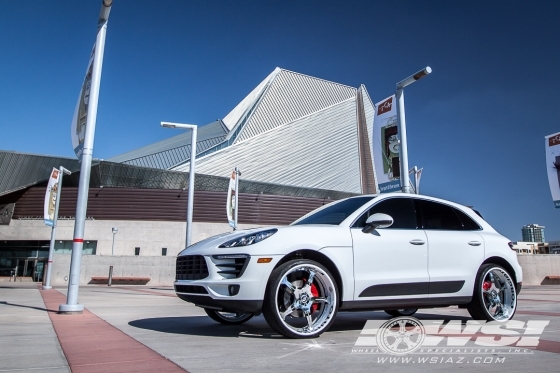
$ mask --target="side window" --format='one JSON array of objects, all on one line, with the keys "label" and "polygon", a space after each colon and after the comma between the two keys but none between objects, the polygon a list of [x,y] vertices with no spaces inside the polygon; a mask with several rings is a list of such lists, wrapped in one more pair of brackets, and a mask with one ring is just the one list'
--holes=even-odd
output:
[{"label": "side window", "polygon": [[479,230],[482,228],[476,222],[465,213],[457,209],[453,209],[463,223],[463,229],[466,230]]},{"label": "side window", "polygon": [[393,218],[394,222],[388,229],[417,229],[417,224],[416,213],[414,203],[411,198],[389,198],[381,201],[373,206],[357,220],[353,226],[355,228],[363,228],[368,217],[376,213],[383,213],[389,215]]},{"label": "side window", "polygon": [[454,208],[450,206],[435,202],[419,199],[417,202],[421,218],[421,225],[423,229],[446,230],[463,230],[463,224],[455,212]]}]

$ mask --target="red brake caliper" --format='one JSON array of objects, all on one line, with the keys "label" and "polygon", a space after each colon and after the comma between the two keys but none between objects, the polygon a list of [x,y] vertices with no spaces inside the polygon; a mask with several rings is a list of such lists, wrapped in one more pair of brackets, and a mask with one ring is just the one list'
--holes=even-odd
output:
[{"label": "red brake caliper", "polygon": [[[319,295],[318,289],[317,288],[313,282],[311,285],[311,293],[313,296],[314,297],[318,297]],[[311,308],[311,311],[314,312],[318,309],[318,304],[316,303],[314,303]]]},{"label": "red brake caliper", "polygon": [[487,281],[484,281],[482,287],[484,291],[488,291],[491,287],[492,286],[491,282]]}]

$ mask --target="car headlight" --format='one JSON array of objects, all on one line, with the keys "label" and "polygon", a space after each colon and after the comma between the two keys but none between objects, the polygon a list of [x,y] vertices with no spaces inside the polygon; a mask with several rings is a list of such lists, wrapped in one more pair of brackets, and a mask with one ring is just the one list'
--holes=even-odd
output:
[{"label": "car headlight", "polygon": [[219,248],[226,248],[244,246],[248,246],[262,241],[271,236],[279,230],[276,229],[267,230],[258,232],[246,235],[224,243],[219,246]]}]

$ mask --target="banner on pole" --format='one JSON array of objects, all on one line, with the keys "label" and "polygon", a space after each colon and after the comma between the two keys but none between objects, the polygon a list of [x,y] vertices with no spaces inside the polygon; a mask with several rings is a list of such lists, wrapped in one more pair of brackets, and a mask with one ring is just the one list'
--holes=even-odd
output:
[{"label": "banner on pole", "polygon": [[373,136],[372,151],[374,156],[375,170],[378,184],[378,188],[381,193],[396,191],[400,191],[400,169],[399,146],[396,103],[396,97],[393,95],[376,104],[376,111],[373,130]]},{"label": "banner on pole", "polygon": [[53,168],[49,179],[45,196],[44,205],[44,224],[50,226],[54,226],[55,216],[55,211],[56,203],[58,196],[60,173],[59,169]]},{"label": "banner on pole", "polygon": [[226,208],[227,212],[227,217],[229,224],[232,228],[235,228],[235,211],[237,207],[236,204],[236,182],[237,174],[235,170],[233,170],[230,177],[228,192],[227,197],[227,204]]},{"label": "banner on pole", "polygon": [[553,201],[554,201],[555,208],[560,208],[560,132],[555,134],[544,137],[545,139],[546,163],[548,178]]},{"label": "banner on pole", "polygon": [[75,109],[73,116],[71,128],[71,136],[73,148],[78,159],[81,161],[86,131],[90,93],[92,78],[93,65],[95,57],[95,46],[94,44],[90,57],[86,73]]}]

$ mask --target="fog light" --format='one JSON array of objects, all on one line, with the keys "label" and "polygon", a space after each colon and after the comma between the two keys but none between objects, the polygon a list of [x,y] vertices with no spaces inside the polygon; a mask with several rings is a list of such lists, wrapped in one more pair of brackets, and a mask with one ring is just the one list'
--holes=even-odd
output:
[{"label": "fog light", "polygon": [[230,296],[234,296],[238,294],[240,289],[240,285],[229,285],[228,287],[228,291]]}]

